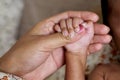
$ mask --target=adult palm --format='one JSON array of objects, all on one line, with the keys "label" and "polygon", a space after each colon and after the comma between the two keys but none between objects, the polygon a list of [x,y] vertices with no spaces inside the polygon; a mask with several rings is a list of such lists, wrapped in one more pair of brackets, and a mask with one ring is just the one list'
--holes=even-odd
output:
[{"label": "adult palm", "polygon": [[[19,40],[8,53],[1,58],[1,64],[2,70],[8,72],[21,76],[26,80],[42,80],[46,78],[48,76],[53,73],[64,64],[64,54],[65,52],[62,47],[72,41],[67,39],[59,33],[52,34],[54,33],[53,26],[61,20],[64,19],[72,17],[78,17],[83,19],[84,20],[89,20],[95,22],[98,20],[98,16],[95,14],[91,12],[85,12],[73,11],[69,11],[55,16],[45,20],[39,23],[34,27]],[[89,47],[89,52],[94,52],[100,49],[101,49],[103,43],[108,43],[111,39],[109,35],[106,34],[109,32],[109,28],[103,25],[97,24],[96,23],[94,28],[95,30],[95,34],[94,38],[90,46]],[[8,66],[5,64],[9,64]],[[9,69],[6,68],[10,67],[9,68]],[[99,38],[101,39],[98,39]]]},{"label": "adult palm", "polygon": [[[64,51],[63,47],[55,49],[53,51],[49,52],[50,56],[49,54],[48,58],[44,61],[45,62],[33,71],[32,72],[25,75],[24,74],[24,78],[26,78],[30,80],[30,79],[33,80],[32,78],[38,78],[36,79],[35,80],[41,79],[45,79],[48,76],[53,73],[64,64],[64,55],[65,51]],[[96,22],[98,20],[98,16],[95,14],[91,12],[86,12],[68,11],[70,12],[66,12],[55,16],[44,21],[40,23],[31,30],[30,33],[36,35],[49,35],[53,33],[54,33],[53,26],[61,20],[64,19],[71,17],[78,17],[83,19],[84,20],[90,20],[94,22]],[[107,43],[109,43],[110,39],[111,39],[109,35],[106,34],[109,32],[109,28],[104,25],[99,24],[95,24],[95,35],[93,41],[89,47],[89,51],[90,53],[93,52],[100,50],[102,48],[102,44]],[[102,39],[97,39],[100,38]]]}]

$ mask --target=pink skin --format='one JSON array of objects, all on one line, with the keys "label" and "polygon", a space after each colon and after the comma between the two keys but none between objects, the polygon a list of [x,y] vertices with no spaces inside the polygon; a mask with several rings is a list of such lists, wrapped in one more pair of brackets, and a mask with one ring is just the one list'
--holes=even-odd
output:
[{"label": "pink skin", "polygon": [[[85,53],[94,35],[93,23],[91,22],[89,22],[86,24],[87,28],[82,28],[82,32],[85,31],[84,35],[77,41],[73,43],[69,44],[65,46],[68,51],[73,52],[81,52],[81,50],[85,51]],[[79,34],[80,34],[80,33],[79,32]]]},{"label": "pink skin", "polygon": [[[74,18],[72,19],[63,20],[59,23],[61,24],[54,27],[57,27],[55,28],[57,32],[61,32],[65,37],[68,37],[75,40],[77,39],[79,41],[74,42],[73,40],[74,43],[71,43],[65,46],[65,49],[66,47],[67,51],[72,52],[80,52],[82,49],[82,51],[86,51],[94,35],[93,22],[90,21],[86,22],[82,22],[84,21],[79,18]],[[75,24],[77,27],[74,27]],[[77,22],[74,21],[75,19],[76,21]],[[77,31],[75,30],[78,29]],[[70,28],[72,29],[69,29]]]},{"label": "pink skin", "polygon": [[[60,22],[60,26],[58,25],[56,26],[60,28],[55,28],[55,29],[59,29],[57,30],[56,31],[60,30],[58,31],[60,32],[66,37],[67,37],[73,41],[73,42],[70,43],[64,46],[65,47],[67,51],[65,55],[66,59],[65,57],[66,61],[66,77],[65,77],[66,79],[64,80],[80,80],[78,79],[84,80],[84,74],[86,62],[88,52],[89,54],[88,47],[90,45],[92,38],[93,40],[94,32],[94,25],[92,21],[82,22],[84,21],[80,18],[74,18],[72,19],[63,20]],[[74,25],[75,23],[76,27],[72,27],[74,26],[73,23]],[[67,36],[66,34],[67,32]],[[77,21],[74,21],[75,20]]]},{"label": "pink skin", "polygon": [[[65,53],[62,47],[60,48],[58,48],[52,52],[50,52],[50,55],[46,61],[36,69],[34,71],[30,72],[27,74],[23,76],[26,80],[39,80],[37,79],[41,80],[46,78],[46,77],[54,72],[61,67],[64,63],[64,53]],[[97,16],[91,13],[87,13],[83,12],[85,13],[75,12],[67,12],[67,14],[65,13],[58,15],[48,19],[49,20],[40,23],[33,28],[30,32],[30,34],[35,35],[51,35],[49,34],[53,33],[54,29],[53,31],[53,25],[57,23],[59,23],[60,20],[65,19],[71,17],[78,17],[78,16],[82,18],[84,20],[90,20],[94,22],[96,22],[98,19],[98,17],[95,17]],[[96,41],[96,36],[101,36],[99,35],[103,34],[102,39],[106,37],[104,36],[110,36],[106,34],[109,32],[109,28],[104,25],[99,24],[95,24],[95,38],[94,36],[93,45],[91,42],[91,45],[89,47],[89,52],[93,52],[97,51],[101,49],[101,46],[97,45],[99,44],[95,43],[94,42],[98,42],[101,44],[99,45],[103,45],[105,42],[103,40],[99,41]],[[110,39],[111,38],[107,39],[106,40],[108,44],[110,40]],[[46,25],[52,26],[50,27],[46,27]],[[77,22],[76,18],[75,20],[72,21]],[[50,62],[52,66],[49,65],[49,64]],[[72,24],[75,26],[78,26],[74,24]],[[36,79],[31,79],[34,78]],[[49,69],[48,67],[49,66]],[[39,75],[36,75],[37,74]]]},{"label": "pink skin", "polygon": [[[42,21],[35,26],[18,41],[15,45],[9,52],[10,53],[6,53],[6,56],[2,57],[2,59],[0,60],[2,63],[6,63],[5,66],[2,67],[2,70],[6,72],[16,74],[15,72],[18,71],[18,69],[19,69],[21,73],[19,74],[18,75],[18,76],[22,76],[25,80],[43,80],[50,75],[60,68],[64,63],[64,56],[65,50],[64,52],[63,47],[58,48],[57,46],[61,46],[61,44],[66,44],[66,40],[63,35],[62,35],[58,33],[54,33],[54,32],[53,28],[56,23],[59,23],[60,20],[66,19],[72,17],[78,17],[84,19],[82,20],[94,21],[92,22],[97,22],[98,18],[99,17],[95,14],[91,12],[72,11],[69,11],[52,17],[43,21]],[[107,26],[100,24],[93,24],[95,25],[94,30],[95,30],[95,34],[91,44],[90,43],[89,49],[88,49],[90,53],[93,52],[95,52],[101,49],[103,47],[99,46],[100,45],[104,45],[104,43],[109,43],[111,39],[110,35],[106,34],[109,32],[109,28]],[[41,50],[41,46],[44,47],[48,47],[44,52],[42,51]],[[19,64],[19,61],[24,61],[22,60],[26,61],[24,63],[28,65]],[[15,65],[13,65],[15,61],[15,64],[17,59],[17,66]],[[50,49],[52,47],[53,52],[49,51]],[[44,36],[44,41],[43,39],[41,43],[40,41]],[[24,58],[25,59],[18,58],[20,56]],[[14,70],[11,69],[17,69],[14,73]],[[61,42],[62,43],[58,45],[59,42]],[[9,64],[11,63],[12,65],[10,66]],[[49,47],[48,44],[51,44]],[[27,72],[24,70],[27,69]],[[11,56],[8,54],[12,54]],[[77,22],[74,20],[73,20],[73,21]],[[73,24],[74,26],[76,25],[74,24]],[[51,46],[51,45],[55,45],[53,46]],[[33,53],[33,54],[31,53],[32,51]],[[19,56],[18,57],[14,57],[17,56]],[[37,56],[37,57],[33,57],[35,56]],[[11,62],[10,59],[12,59]],[[45,45],[40,45],[43,44]],[[17,68],[20,67],[22,68]],[[48,51],[46,51],[47,49]],[[29,54],[29,58],[28,56]],[[51,37],[53,38],[50,38]],[[48,41],[45,41],[46,40]],[[47,42],[49,43],[46,43]],[[98,44],[99,42],[99,45]],[[33,55],[34,53],[34,56]],[[41,64],[42,63],[44,64]],[[29,65],[31,66],[28,66]]]}]

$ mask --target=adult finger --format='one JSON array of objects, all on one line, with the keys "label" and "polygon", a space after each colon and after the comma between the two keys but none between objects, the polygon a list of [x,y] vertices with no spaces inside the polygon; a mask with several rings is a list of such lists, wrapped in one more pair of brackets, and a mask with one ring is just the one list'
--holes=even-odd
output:
[{"label": "adult finger", "polygon": [[105,25],[96,23],[95,22],[94,27],[95,34],[108,34],[108,33],[110,30],[110,28]]},{"label": "adult finger", "polygon": [[92,42],[90,43],[100,43],[104,44],[108,43],[112,40],[112,36],[108,35],[95,35],[93,38]]},{"label": "adult finger", "polygon": [[103,45],[104,44],[98,43],[94,44],[91,44],[88,49],[89,51],[89,53],[93,53],[98,51],[102,49]]},{"label": "adult finger", "polygon": [[62,13],[52,17],[43,21],[39,23],[28,32],[28,34],[37,35],[46,35],[50,34],[54,32],[54,28],[53,28],[55,24],[59,22],[61,20],[73,17],[78,17],[84,20],[86,20],[96,22],[98,20],[98,16],[94,13],[93,12],[81,11],[69,11]]},{"label": "adult finger", "polygon": [[62,13],[58,15],[52,17],[47,20],[50,21],[51,21],[55,23],[58,23],[60,20],[65,19],[72,17],[76,17],[81,18],[84,20],[89,20],[95,22],[100,18],[96,15],[96,14],[92,12],[82,11],[69,11]]},{"label": "adult finger", "polygon": [[[48,50],[52,50],[63,46],[67,44],[72,42],[73,40],[71,38],[69,39],[64,36],[60,33],[57,33],[53,34],[44,36],[40,36],[40,39],[39,37],[38,42],[40,42],[40,46],[41,48],[40,49],[47,51]],[[79,38],[78,39],[74,39],[75,41],[81,38],[82,37],[84,32],[82,32],[79,34]],[[80,34],[81,34],[81,35],[80,36]]]}]

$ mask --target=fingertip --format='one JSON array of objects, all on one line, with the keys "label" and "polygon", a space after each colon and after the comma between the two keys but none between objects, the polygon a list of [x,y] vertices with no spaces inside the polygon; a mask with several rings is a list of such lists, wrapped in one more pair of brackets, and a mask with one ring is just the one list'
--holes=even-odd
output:
[{"label": "fingertip", "polygon": [[97,22],[99,20],[99,16],[95,13],[86,11],[81,13],[83,14],[83,20],[89,20],[93,22]]},{"label": "fingertip", "polygon": [[93,22],[97,22],[99,20],[99,16],[96,14],[94,14],[93,21]]},{"label": "fingertip", "polygon": [[76,30],[74,31],[78,33],[80,30],[79,26],[78,28],[77,26],[74,30]]},{"label": "fingertip", "polygon": [[98,51],[102,49],[103,45],[104,44],[98,43],[94,44],[91,44],[89,47],[89,48],[90,53],[93,53]]},{"label": "fingertip", "polygon": [[74,18],[73,19],[73,24],[74,30],[75,32],[79,32],[80,30],[79,25],[84,22],[83,21],[81,18],[76,17]]},{"label": "fingertip", "polygon": [[99,43],[100,44],[96,44],[95,49],[98,51],[102,49],[103,45]]},{"label": "fingertip", "polygon": [[94,24],[95,28],[94,27],[95,31],[95,34],[108,34],[110,30],[111,29],[107,26],[102,24]]},{"label": "fingertip", "polygon": [[56,30],[54,31],[60,32],[61,32],[61,31],[60,27],[57,23],[54,28]]},{"label": "fingertip", "polygon": [[110,43],[112,39],[112,36],[110,35],[106,35],[104,41],[106,43]]},{"label": "fingertip", "polygon": [[92,12],[91,14],[93,23],[94,22],[97,22],[99,20],[99,16],[95,13]]},{"label": "fingertip", "polygon": [[73,23],[73,19],[72,18],[68,18],[66,21],[67,25],[67,28],[69,35],[70,38],[73,38],[75,33],[74,32]]},{"label": "fingertip", "polygon": [[110,28],[108,26],[104,25],[103,24],[103,29],[101,29],[102,33],[106,33],[106,34],[110,32]]}]

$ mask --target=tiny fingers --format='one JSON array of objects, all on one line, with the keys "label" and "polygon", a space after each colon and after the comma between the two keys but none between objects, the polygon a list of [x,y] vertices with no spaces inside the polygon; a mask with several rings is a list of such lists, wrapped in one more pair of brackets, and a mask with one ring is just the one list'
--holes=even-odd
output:
[{"label": "tiny fingers", "polygon": [[66,37],[70,34],[67,33],[69,33],[67,29],[66,21],[65,20],[61,20],[60,23],[60,27],[63,35]]},{"label": "tiny fingers", "polygon": [[56,30],[54,31],[61,32],[60,25],[56,24],[54,28]]},{"label": "tiny fingers", "polygon": [[[76,34],[77,33],[81,33],[84,29],[85,28],[87,23],[86,23],[80,18],[70,18],[62,20],[59,22],[60,23],[55,25],[55,29],[57,32],[61,32],[63,35],[64,36],[69,38],[73,38]],[[84,26],[85,26],[85,27],[84,28]]]},{"label": "tiny fingers", "polygon": [[75,34],[73,26],[73,22],[71,18],[70,18],[66,20],[68,32],[69,32],[69,37],[72,38],[73,38]]},{"label": "tiny fingers", "polygon": [[95,35],[93,38],[92,42],[90,43],[101,43],[105,44],[110,43],[111,39],[112,41],[112,36],[108,35]]},{"label": "tiny fingers", "polygon": [[84,22],[81,18],[73,18],[73,25],[75,32],[79,32],[80,30],[80,24]]}]

